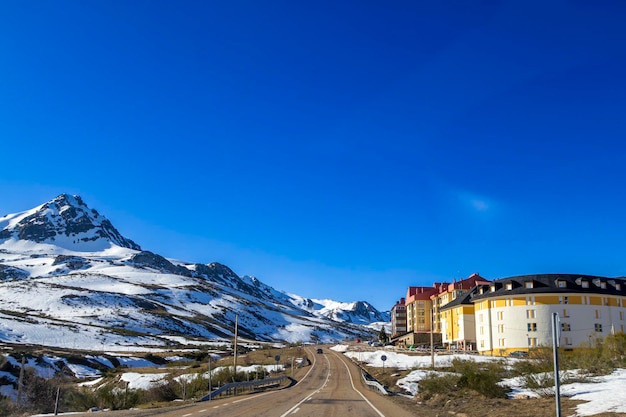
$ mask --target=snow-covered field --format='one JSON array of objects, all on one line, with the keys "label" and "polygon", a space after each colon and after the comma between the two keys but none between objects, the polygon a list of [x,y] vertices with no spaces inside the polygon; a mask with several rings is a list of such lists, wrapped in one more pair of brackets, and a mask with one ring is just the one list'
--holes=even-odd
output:
[{"label": "snow-covered field", "polygon": [[[565,384],[561,385],[561,396],[585,402],[577,406],[577,417],[591,416],[606,412],[626,413],[626,397],[623,393],[624,386],[626,386],[626,369],[618,369],[609,375],[592,378],[590,382]],[[347,356],[373,367],[383,367],[382,355],[386,356],[385,366],[405,370],[415,369],[405,377],[399,380],[398,385],[415,396],[417,392],[417,383],[426,376],[432,374],[432,371],[425,369],[431,366],[431,355],[416,356],[385,350],[370,351],[366,352],[348,351],[346,345],[339,345],[329,348],[335,351],[342,352]],[[435,367],[446,367],[455,359],[481,361],[499,361],[506,360],[512,362],[519,359],[462,354],[456,355],[443,355],[435,354]],[[538,393],[524,387],[518,377],[502,381],[512,389],[511,396],[518,396],[539,397]]]}]

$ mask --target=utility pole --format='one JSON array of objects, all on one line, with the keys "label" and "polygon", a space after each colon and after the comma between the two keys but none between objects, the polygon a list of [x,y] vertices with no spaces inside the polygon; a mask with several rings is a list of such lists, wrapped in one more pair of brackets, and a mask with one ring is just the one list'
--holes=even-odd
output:
[{"label": "utility pole", "polygon": [[555,393],[556,403],[556,417],[561,417],[560,389],[559,365],[558,358],[558,347],[559,343],[558,334],[558,323],[560,322],[558,314],[556,312],[552,314],[552,326],[553,346],[554,368]]},{"label": "utility pole", "polygon": [[25,354],[23,354],[22,357],[21,366],[19,375],[18,386],[17,400],[18,406],[22,407],[22,400],[23,380],[24,375],[25,359]]},{"label": "utility pole", "polygon": [[208,364],[209,382],[209,402],[212,398],[212,383],[211,364],[211,355],[209,352],[208,357]]},{"label": "utility pole", "polygon": [[233,378],[236,378],[237,372],[237,348],[238,328],[238,315],[236,315],[235,327],[234,338],[234,369]]},{"label": "utility pole", "polygon": [[434,344],[434,306],[433,304],[433,308],[431,311],[431,319],[430,340],[431,360],[431,368],[435,370],[435,365]]},{"label": "utility pole", "polygon": [[55,404],[54,410],[54,414],[55,416],[58,415],[58,410],[60,394],[60,386],[57,387],[57,388]]}]

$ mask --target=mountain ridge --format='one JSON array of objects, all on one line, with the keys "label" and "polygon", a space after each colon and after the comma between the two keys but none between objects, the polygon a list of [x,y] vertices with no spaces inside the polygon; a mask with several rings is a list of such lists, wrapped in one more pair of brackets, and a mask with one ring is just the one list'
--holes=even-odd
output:
[{"label": "mountain ridge", "polygon": [[[327,341],[366,336],[375,332],[366,326],[374,322],[388,322],[388,313],[380,313],[367,302],[342,303],[328,300],[327,304],[279,291],[251,276],[239,276],[227,266],[216,262],[203,264],[175,261],[141,248],[138,244],[124,237],[106,218],[87,206],[80,197],[64,194],[33,209],[0,218],[0,287],[7,296],[0,299],[0,341],[52,345],[78,344],[82,346],[124,346],[129,349],[183,343],[200,342],[205,339],[227,339],[232,337],[235,318],[239,319],[239,332],[242,337],[263,341]],[[56,337],[59,332],[73,337]]]}]

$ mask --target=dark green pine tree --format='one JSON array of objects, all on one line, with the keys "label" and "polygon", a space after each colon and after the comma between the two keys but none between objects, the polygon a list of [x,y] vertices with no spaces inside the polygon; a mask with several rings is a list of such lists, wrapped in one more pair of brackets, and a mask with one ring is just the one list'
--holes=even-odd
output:
[{"label": "dark green pine tree", "polygon": [[385,344],[389,341],[389,338],[385,330],[385,328],[386,327],[382,326],[378,336],[380,343]]}]

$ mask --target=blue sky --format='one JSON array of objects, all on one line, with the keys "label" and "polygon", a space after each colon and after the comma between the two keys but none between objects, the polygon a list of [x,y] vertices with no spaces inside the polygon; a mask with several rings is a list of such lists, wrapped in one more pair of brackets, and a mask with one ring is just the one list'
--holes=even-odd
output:
[{"label": "blue sky", "polygon": [[0,3],[0,215],[32,208],[64,192],[78,194],[145,249],[190,262],[222,262],[241,275],[253,275],[276,288],[308,297],[368,301],[386,310],[412,286],[463,278],[476,271],[488,279],[531,273],[567,272],[617,276],[626,275],[626,151],[626,5],[620,1],[481,2],[259,1],[14,1]]}]

